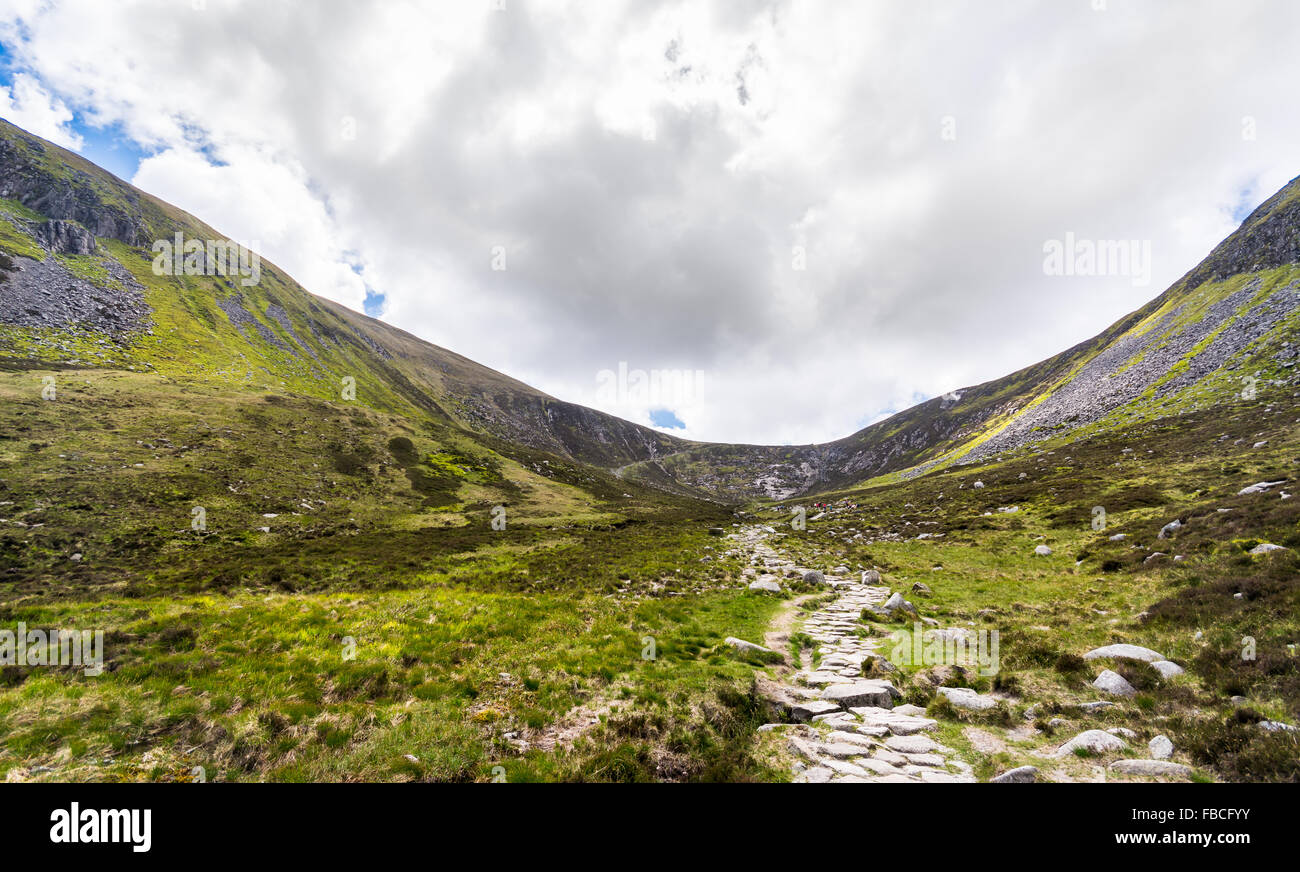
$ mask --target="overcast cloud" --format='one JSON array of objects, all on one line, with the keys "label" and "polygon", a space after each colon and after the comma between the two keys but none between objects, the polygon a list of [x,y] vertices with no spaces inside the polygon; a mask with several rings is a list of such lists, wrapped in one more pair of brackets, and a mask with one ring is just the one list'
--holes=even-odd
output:
[{"label": "overcast cloud", "polygon": [[[0,1],[0,116],[93,158],[107,148],[130,156],[131,181],[259,250],[313,292],[360,310],[368,297],[384,320],[559,396],[650,424],[649,403],[602,394],[598,372],[617,368],[704,371],[702,390],[667,402],[690,438],[771,443],[828,441],[928,397],[1000,376],[1078,343],[1161,292],[1234,228],[1245,212],[1300,172],[1300,115],[1294,111],[1300,3],[1092,0],[1041,2],[523,2],[32,2]],[[1045,276],[1043,244],[1066,236],[1151,242],[1150,278]]]}]

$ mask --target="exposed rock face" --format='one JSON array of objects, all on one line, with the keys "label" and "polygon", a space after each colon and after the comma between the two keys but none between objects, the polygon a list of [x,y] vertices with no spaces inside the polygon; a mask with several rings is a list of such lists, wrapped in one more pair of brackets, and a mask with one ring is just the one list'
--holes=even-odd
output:
[{"label": "exposed rock face", "polygon": [[96,244],[94,236],[83,227],[74,221],[58,220],[51,219],[36,227],[35,238],[53,253],[63,253],[79,255],[90,255],[96,252]]},{"label": "exposed rock face", "polygon": [[[116,239],[131,245],[139,244],[145,235],[145,224],[136,212],[130,212],[104,201],[88,174],[74,170],[80,176],[73,180],[61,179],[39,164],[39,158],[46,153],[46,146],[36,139],[8,125],[13,138],[0,137],[0,196],[15,200],[51,219],[76,221],[93,236]],[[138,194],[128,184],[120,183],[119,195],[129,203],[138,202]]]},{"label": "exposed rock face", "polygon": [[1215,248],[1211,254],[1188,275],[1188,285],[1219,280],[1235,275],[1300,262],[1300,198],[1295,195],[1300,179],[1295,179],[1251,213],[1238,229]]}]

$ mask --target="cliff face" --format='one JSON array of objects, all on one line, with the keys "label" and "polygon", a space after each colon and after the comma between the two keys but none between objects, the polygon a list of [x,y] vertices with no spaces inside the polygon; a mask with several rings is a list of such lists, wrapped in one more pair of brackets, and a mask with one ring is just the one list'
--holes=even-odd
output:
[{"label": "cliff face", "polygon": [[141,241],[146,231],[145,221],[138,212],[139,198],[134,189],[105,173],[99,176],[63,160],[59,154],[50,151],[49,144],[5,124],[5,136],[0,138],[0,197],[16,201],[26,207],[51,219],[57,226],[45,232],[54,232],[57,241],[69,238],[63,222],[76,221],[83,230],[71,234],[79,240],[74,245],[74,253],[86,254],[93,251],[93,240],[85,241],[84,234],[118,240],[133,246]]}]

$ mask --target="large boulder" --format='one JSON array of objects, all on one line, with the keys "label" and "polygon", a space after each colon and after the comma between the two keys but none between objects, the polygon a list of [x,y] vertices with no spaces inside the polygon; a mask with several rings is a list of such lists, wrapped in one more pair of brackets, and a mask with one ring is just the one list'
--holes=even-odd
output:
[{"label": "large boulder", "polygon": [[1164,660],[1152,661],[1152,666],[1166,679],[1184,674],[1185,670],[1180,666],[1172,661]]},{"label": "large boulder", "polygon": [[937,687],[936,692],[944,696],[953,707],[969,711],[978,712],[986,711],[995,707],[997,702],[994,698],[981,695],[972,689],[959,687]]},{"label": "large boulder", "polygon": [[1166,736],[1162,735],[1158,735],[1151,740],[1148,745],[1152,758],[1159,760],[1167,759],[1171,757],[1174,750],[1174,746],[1171,740]]},{"label": "large boulder", "polygon": [[990,779],[990,783],[1035,783],[1038,769],[1033,766],[1022,766],[1002,773]]},{"label": "large boulder", "polygon": [[1125,679],[1120,675],[1110,670],[1105,670],[1093,681],[1092,686],[1106,693],[1117,696],[1128,697],[1136,695],[1136,689]]},{"label": "large boulder", "polygon": [[725,644],[742,653],[768,655],[774,655],[777,653],[766,647],[734,637],[727,637],[724,641]]},{"label": "large boulder", "polygon": [[826,579],[822,572],[814,570],[803,573],[802,579],[804,583],[817,586],[825,584]]},{"label": "large boulder", "polygon": [[780,593],[782,589],[780,583],[770,577],[753,582],[748,585],[749,590],[754,591]]},{"label": "large boulder", "polygon": [[1129,644],[1113,644],[1093,649],[1083,655],[1083,659],[1088,660],[1103,658],[1119,658],[1139,660],[1147,662],[1153,662],[1166,659],[1162,654],[1145,647]]},{"label": "large boulder", "polygon": [[1057,752],[1057,756],[1064,756],[1075,753],[1078,749],[1084,749],[1091,753],[1098,754],[1121,751],[1127,747],[1126,743],[1119,737],[1105,731],[1093,729],[1083,732],[1061,745]]}]

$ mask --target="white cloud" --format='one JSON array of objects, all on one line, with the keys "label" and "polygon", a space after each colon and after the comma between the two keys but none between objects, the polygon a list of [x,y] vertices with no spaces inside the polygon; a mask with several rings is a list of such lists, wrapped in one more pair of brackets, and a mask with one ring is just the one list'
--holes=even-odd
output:
[{"label": "white cloud", "polygon": [[64,147],[78,150],[82,145],[84,140],[69,127],[74,115],[62,101],[49,94],[31,74],[17,73],[9,87],[0,86],[0,116],[14,124]]},{"label": "white cloud", "polygon": [[[1294,175],[1300,118],[1288,110],[1298,67],[1289,40],[1300,18],[1293,3],[1113,2],[1101,13],[1082,2],[846,4],[828,2],[526,3],[486,4],[206,3],[206,9],[136,0],[124,8],[97,3],[33,4],[0,20],[11,58],[49,97],[123,129],[152,150],[134,181],[236,238],[260,240],[263,253],[314,291],[358,308],[365,287],[349,264],[355,251],[368,283],[387,295],[386,320],[573,402],[601,403],[597,373],[626,361],[631,368],[705,370],[708,394],[675,410],[692,438],[779,443],[837,439],[891,408],[1007,373],[1077,343],[1162,291],[1230,231],[1242,197],[1258,202]],[[1042,243],[1070,232],[1081,238],[1150,239],[1154,259],[1151,285],[1135,289],[1127,277],[1051,278],[1042,273]],[[608,409],[647,424],[649,408],[621,403]],[[491,270],[491,248],[505,247],[508,270]],[[793,247],[806,250],[806,270],[793,269]]]}]

